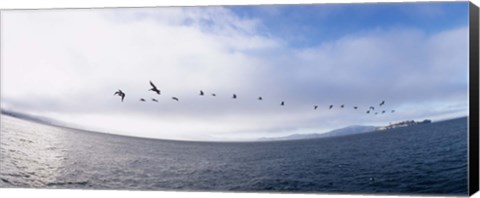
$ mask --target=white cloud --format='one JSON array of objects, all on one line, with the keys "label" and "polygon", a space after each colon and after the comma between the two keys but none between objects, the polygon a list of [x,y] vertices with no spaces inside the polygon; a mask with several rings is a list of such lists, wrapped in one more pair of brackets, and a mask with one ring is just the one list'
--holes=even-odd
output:
[{"label": "white cloud", "polygon": [[[207,140],[238,140],[264,136],[274,136],[295,133],[318,132],[351,124],[378,124],[415,117],[462,115],[466,114],[468,29],[464,27],[432,34],[413,29],[379,29],[348,35],[338,40],[325,42],[321,45],[306,49],[290,49],[283,40],[265,31],[260,19],[242,19],[227,9],[219,7],[202,8],[171,8],[149,9],[8,11],[2,15],[2,108],[50,116],[85,128],[129,135],[161,138]],[[364,107],[378,103],[383,99],[387,100],[388,108],[397,108],[397,114],[381,117],[366,116],[363,110],[353,111],[351,105]],[[156,97],[152,92],[148,92],[150,79],[163,91],[158,103],[139,103],[138,99]],[[123,104],[112,93],[120,88],[128,94]],[[351,109],[330,111],[325,108],[330,104],[339,105],[344,103]],[[198,96],[200,88],[209,93],[215,92],[218,97]],[[320,104],[320,111],[312,111],[313,104]],[[232,93],[238,93],[239,100],[230,99]],[[170,96],[179,96],[180,102],[171,101]],[[287,102],[284,108],[278,104],[283,100]],[[262,94],[264,101],[255,100]],[[452,114],[451,105],[457,108]]]}]

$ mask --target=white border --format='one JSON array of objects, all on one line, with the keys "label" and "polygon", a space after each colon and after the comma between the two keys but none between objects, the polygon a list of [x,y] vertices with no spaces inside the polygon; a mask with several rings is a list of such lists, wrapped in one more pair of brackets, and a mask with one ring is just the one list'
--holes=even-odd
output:
[{"label": "white border", "polygon": [[[70,8],[95,8],[118,7],[140,7],[163,6],[184,6],[229,5],[249,5],[272,4],[301,4],[324,3],[361,3],[384,2],[429,2],[425,0],[328,0],[248,0],[204,0],[200,1],[190,0],[163,1],[147,0],[0,0],[0,10],[21,9]],[[427,197],[425,196],[395,196],[359,195],[337,195],[317,194],[275,193],[226,193],[204,192],[169,192],[157,191],[95,190],[65,190],[29,189],[8,189],[0,188],[0,193],[1,197],[47,197],[51,198],[60,197],[72,197],[76,198],[93,197],[109,197],[122,198],[138,196],[141,197],[180,197],[221,198],[225,197],[236,198],[258,198],[262,197],[273,198],[289,198],[298,197],[305,198],[316,197],[349,198],[365,198],[374,197],[379,198],[386,197]],[[480,7],[480,0],[472,0],[473,3]],[[473,197],[480,198],[480,192]],[[449,0],[434,0],[436,2],[447,1]]]},{"label": "white border", "polygon": [[[324,3],[363,3],[386,2],[439,2],[456,1],[454,0],[376,0],[295,0],[223,0],[204,0],[200,1],[190,0],[174,0],[166,1],[144,0],[0,0],[0,9],[31,9],[54,8],[93,8],[116,7],[138,7],[161,6],[196,6],[219,5],[249,5],[272,4],[301,4]],[[480,0],[471,0],[478,6],[480,6]]]}]

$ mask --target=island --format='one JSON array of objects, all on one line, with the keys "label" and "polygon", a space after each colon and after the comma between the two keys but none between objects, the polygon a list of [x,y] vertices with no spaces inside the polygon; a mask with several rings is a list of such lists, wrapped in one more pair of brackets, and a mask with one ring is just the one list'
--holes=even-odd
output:
[{"label": "island", "polygon": [[418,121],[418,122],[413,120],[409,120],[396,123],[387,125],[388,126],[380,127],[376,128],[377,131],[382,131],[390,129],[402,127],[406,127],[421,124],[427,124],[433,122],[431,121],[432,120],[426,119],[422,121]]}]

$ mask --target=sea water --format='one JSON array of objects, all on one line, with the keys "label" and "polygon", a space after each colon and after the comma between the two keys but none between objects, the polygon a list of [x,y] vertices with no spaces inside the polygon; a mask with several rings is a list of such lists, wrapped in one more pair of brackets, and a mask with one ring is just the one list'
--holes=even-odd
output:
[{"label": "sea water", "polygon": [[138,138],[104,134],[51,126],[2,115],[0,139],[0,187],[100,189],[172,190],[197,191],[273,192],[362,193],[450,194],[467,195],[467,118],[463,118],[378,132],[339,137],[304,140],[269,142],[224,142],[186,142]]}]

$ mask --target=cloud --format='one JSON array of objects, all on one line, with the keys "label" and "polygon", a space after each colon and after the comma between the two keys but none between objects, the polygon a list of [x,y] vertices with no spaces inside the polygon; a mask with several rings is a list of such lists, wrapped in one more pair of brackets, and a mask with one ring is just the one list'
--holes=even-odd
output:
[{"label": "cloud", "polygon": [[[284,38],[278,37],[262,24],[261,18],[243,18],[228,9],[220,7],[201,8],[171,8],[133,9],[9,11],[2,15],[2,108],[49,116],[82,128],[135,136],[176,139],[207,140],[239,140],[267,136],[279,136],[294,133],[319,132],[352,124],[380,124],[403,119],[465,115],[467,111],[468,28],[463,27],[430,34],[420,29],[380,28],[348,34],[336,40],[324,41],[321,45],[305,48],[290,48]],[[396,109],[398,113],[381,117],[366,116],[364,111],[368,106],[377,104],[386,99],[389,110]],[[163,91],[160,97],[148,91],[150,79]],[[128,93],[123,104],[113,94],[118,88]],[[327,110],[329,104],[346,104],[347,108],[340,110]],[[154,96],[160,103],[138,103],[140,97],[150,100]],[[204,90],[208,96],[199,97],[199,90]],[[320,106],[319,111],[313,111],[313,103]],[[170,100],[172,96],[180,97],[180,102]],[[238,95],[237,101],[230,98],[234,92]],[[352,109],[353,104],[362,108],[357,111]],[[284,101],[288,104],[282,108],[279,104]],[[255,100],[262,95],[263,101]],[[217,93],[215,98],[209,93]]]}]

